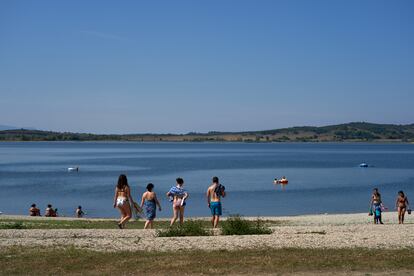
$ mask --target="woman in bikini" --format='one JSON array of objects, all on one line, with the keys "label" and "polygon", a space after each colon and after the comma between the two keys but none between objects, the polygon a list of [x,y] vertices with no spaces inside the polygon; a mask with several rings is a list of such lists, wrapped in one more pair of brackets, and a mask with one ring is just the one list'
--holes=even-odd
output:
[{"label": "woman in bikini", "polygon": [[154,185],[151,183],[149,183],[146,188],[148,190],[142,195],[141,204],[141,208],[144,208],[146,217],[147,220],[145,224],[144,229],[153,228],[153,220],[155,219],[156,215],[156,207],[158,206],[159,211],[161,211],[161,207],[155,192],[153,192]]},{"label": "woman in bikini", "polygon": [[409,204],[408,199],[405,195],[403,191],[399,191],[398,194],[398,196],[396,200],[396,207],[398,211],[398,214],[399,224],[403,224],[404,223],[404,219],[405,213]]},{"label": "woman in bikini", "polygon": [[167,194],[167,198],[168,197],[172,198],[173,206],[173,218],[171,219],[170,226],[171,226],[175,223],[179,216],[180,220],[180,224],[183,224],[184,218],[184,211],[186,203],[185,201],[188,197],[189,196],[186,190],[184,188],[183,190],[184,180],[181,178],[177,178],[176,181],[176,185],[171,188]]},{"label": "woman in bikini", "polygon": [[121,218],[117,226],[121,229],[125,228],[125,224],[129,221],[132,215],[131,206],[134,202],[132,199],[126,175],[122,174],[118,177],[118,182],[115,191],[114,202],[113,207],[119,209],[121,214]]}]

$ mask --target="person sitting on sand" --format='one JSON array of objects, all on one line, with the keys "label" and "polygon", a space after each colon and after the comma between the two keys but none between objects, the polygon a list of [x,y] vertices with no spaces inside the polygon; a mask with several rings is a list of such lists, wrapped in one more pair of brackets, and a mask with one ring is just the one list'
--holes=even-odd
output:
[{"label": "person sitting on sand", "polygon": [[82,209],[82,206],[78,206],[78,207],[75,212],[77,217],[78,218],[82,218],[85,214]]},{"label": "person sitting on sand", "polygon": [[31,208],[29,210],[29,215],[32,216],[41,216],[40,211],[40,209],[35,206],[37,205],[33,203],[31,206]]},{"label": "person sitting on sand", "polygon": [[373,191],[370,202],[370,209],[371,211],[374,215],[374,224],[383,224],[382,219],[382,214],[381,216],[382,210],[382,203],[381,196],[378,190],[378,188],[374,188]]},{"label": "person sitting on sand", "polygon": [[46,209],[45,212],[45,217],[56,217],[57,215],[56,211],[57,209],[56,210],[52,208],[52,205],[50,204],[48,204]]},{"label": "person sitting on sand", "polygon": [[131,205],[129,204],[134,204],[130,191],[130,187],[129,187],[126,175],[122,174],[118,177],[118,182],[115,189],[114,201],[113,206],[114,208],[118,208],[120,210],[121,216],[118,226],[121,229],[125,228],[125,224],[131,219],[132,215]]},{"label": "person sitting on sand", "polygon": [[144,229],[152,229],[153,227],[153,220],[155,219],[156,215],[156,207],[158,206],[159,211],[161,211],[161,207],[155,192],[153,192],[154,186],[151,182],[146,187],[147,191],[143,193],[141,201],[141,208],[144,208],[146,217],[146,222],[144,226]]},{"label": "person sitting on sand", "polygon": [[405,213],[409,204],[408,199],[405,195],[403,191],[399,191],[398,194],[398,196],[396,200],[396,207],[398,211],[398,216],[399,224],[403,224],[404,223],[404,219]]},{"label": "person sitting on sand", "polygon": [[213,177],[212,182],[212,184],[208,187],[207,192],[207,197],[208,207],[210,208],[212,216],[212,220],[211,220],[213,228],[217,228],[219,221],[219,219],[222,214],[222,212],[221,197],[225,197],[226,193],[225,194],[225,189],[223,185],[219,184],[219,180],[218,177]]},{"label": "person sitting on sand", "polygon": [[173,206],[173,216],[171,220],[170,225],[171,226],[175,223],[178,218],[179,215],[180,219],[180,224],[183,224],[184,218],[184,211],[186,203],[185,201],[188,197],[189,195],[185,189],[183,189],[184,181],[182,178],[177,178],[176,181],[176,185],[171,188],[167,194],[167,198],[168,197],[172,198]]}]

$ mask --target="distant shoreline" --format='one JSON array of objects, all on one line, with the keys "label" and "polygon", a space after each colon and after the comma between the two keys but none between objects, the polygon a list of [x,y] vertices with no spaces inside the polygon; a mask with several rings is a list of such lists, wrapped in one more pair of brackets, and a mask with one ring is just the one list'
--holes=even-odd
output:
[{"label": "distant shoreline", "polygon": [[396,143],[410,143],[414,142],[414,124],[403,125],[385,124],[377,124],[361,122],[350,123],[318,127],[308,126],[256,131],[232,132],[224,132],[212,131],[205,133],[190,132],[185,134],[176,134],[172,133],[162,134],[149,133],[143,134],[103,134],[81,133],[48,131],[25,129],[16,129],[0,131],[0,141],[111,141],[134,142],[229,142],[248,143],[313,142],[317,143],[322,142],[363,142]]},{"label": "distant shoreline", "polygon": [[75,143],[73,144],[80,143],[100,143],[104,144],[109,143],[121,143],[129,144],[127,143],[148,144],[338,144],[336,145],[345,144],[398,144],[405,145],[414,144],[414,141],[388,140],[360,141],[353,140],[337,141],[298,141],[270,142],[251,142],[229,141],[165,141],[167,140],[159,141],[147,141],[125,140],[50,140],[52,141],[44,140],[32,140],[28,141],[18,140],[0,140],[0,144],[15,143]]}]

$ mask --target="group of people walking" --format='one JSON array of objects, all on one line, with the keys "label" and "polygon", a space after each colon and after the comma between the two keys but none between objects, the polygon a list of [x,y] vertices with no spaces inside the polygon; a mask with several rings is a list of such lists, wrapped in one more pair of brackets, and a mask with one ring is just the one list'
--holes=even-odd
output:
[{"label": "group of people walking", "polygon": [[[121,216],[118,226],[121,229],[125,228],[126,223],[132,218],[132,208],[139,212],[143,211],[145,213],[146,221],[143,229],[153,228],[153,222],[156,217],[157,206],[159,211],[161,211],[161,206],[156,194],[154,191],[154,186],[151,182],[147,185],[146,190],[142,195],[140,204],[134,201],[132,196],[126,175],[122,174],[119,177],[115,190],[113,207],[119,209]],[[176,185],[170,188],[170,189],[166,194],[172,204],[173,215],[170,222],[171,227],[179,218],[180,225],[184,222],[184,213],[186,204],[189,194],[184,188],[184,180],[180,177],[176,179]],[[219,183],[218,177],[212,177],[212,184],[208,187],[206,195],[207,199],[207,204],[211,211],[212,217],[212,225],[215,229],[219,223],[219,219],[222,214],[221,199],[226,195],[224,186]]]},{"label": "group of people walking", "polygon": [[[146,186],[146,190],[142,195],[140,204],[134,201],[126,175],[120,174],[115,190],[113,207],[119,209],[121,216],[117,226],[121,229],[125,228],[126,223],[132,218],[133,209],[139,213],[144,213],[146,220],[144,229],[153,228],[153,222],[156,217],[157,210],[161,211],[162,209],[156,193],[154,191],[154,184],[150,183]],[[180,177],[176,179],[176,185],[172,186],[166,194],[172,205],[173,215],[170,222],[170,227],[178,220],[181,225],[184,221],[184,213],[186,205],[186,201],[189,197],[189,193],[184,188],[184,180]],[[211,221],[213,228],[217,228],[222,212],[221,198],[226,197],[225,187],[220,184],[218,177],[213,177],[211,183],[206,192],[207,205],[210,209],[212,218]],[[369,215],[374,217],[374,224],[383,224],[382,217],[382,212],[387,209],[384,205],[380,194],[378,188],[374,188],[370,200]],[[403,191],[399,191],[395,204],[398,214],[399,225],[404,223],[405,213],[411,214],[408,198]],[[58,217],[57,209],[53,208],[51,204],[48,204],[44,214],[45,217]],[[29,216],[41,216],[40,209],[33,203],[29,210]],[[74,212],[79,219],[85,215],[80,205]]]},{"label": "group of people walking", "polygon": [[[384,205],[381,198],[381,194],[379,192],[378,188],[374,188],[371,198],[370,203],[369,215],[374,217],[374,224],[383,224],[382,217],[382,212],[387,209]],[[398,216],[399,224],[403,224],[404,222],[405,213],[411,214],[411,210],[409,207],[409,202],[407,197],[403,191],[399,191],[397,197],[395,204],[395,208],[396,208],[398,212]]]}]

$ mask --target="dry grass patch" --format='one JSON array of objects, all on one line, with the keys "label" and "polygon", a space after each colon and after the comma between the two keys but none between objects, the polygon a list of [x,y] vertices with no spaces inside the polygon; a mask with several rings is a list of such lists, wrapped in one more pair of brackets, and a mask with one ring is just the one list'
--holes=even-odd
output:
[{"label": "dry grass patch", "polygon": [[157,236],[160,237],[174,237],[195,236],[209,236],[210,232],[205,229],[203,224],[201,221],[189,220],[182,225],[176,224],[166,229],[160,230],[157,231]]},{"label": "dry grass patch", "polygon": [[[83,219],[65,220],[57,218],[50,219],[44,220],[46,219],[16,219],[0,218],[0,229],[118,229],[117,220],[105,220]],[[126,226],[127,229],[143,229],[145,221],[143,220],[136,220],[134,221],[130,221]],[[164,229],[169,227],[170,222],[165,220],[160,221],[155,221],[153,226],[157,229]],[[196,220],[205,228],[211,227],[211,222],[204,220]]]},{"label": "dry grass patch", "polygon": [[325,273],[382,272],[414,271],[414,249],[390,250],[344,249],[275,249],[235,251],[181,251],[172,253],[152,252],[121,252],[115,253],[95,252],[73,248],[59,249],[14,247],[16,248],[0,248],[0,275],[19,275],[23,274],[38,275],[54,275],[77,274],[95,275],[156,274],[182,275],[189,274],[256,274],[279,273],[295,273],[302,272]]}]

